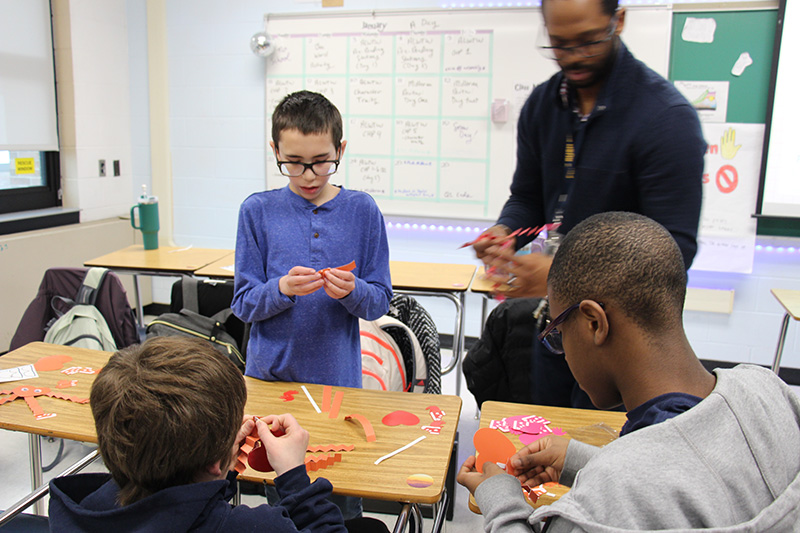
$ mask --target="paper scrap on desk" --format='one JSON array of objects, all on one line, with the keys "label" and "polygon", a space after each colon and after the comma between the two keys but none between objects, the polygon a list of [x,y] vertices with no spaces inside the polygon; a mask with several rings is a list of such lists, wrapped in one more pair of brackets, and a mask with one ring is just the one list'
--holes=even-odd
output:
[{"label": "paper scrap on desk", "polygon": [[402,410],[398,410],[387,414],[383,417],[382,422],[384,425],[392,427],[401,425],[410,426],[417,425],[420,421],[419,417],[416,415],[407,411]]},{"label": "paper scrap on desk", "polygon": [[752,58],[748,52],[742,52],[732,68],[731,73],[735,76],[741,76],[741,75],[747,67],[753,64]]},{"label": "paper scrap on desk", "polygon": [[166,253],[173,253],[186,251],[190,250],[193,246],[194,245],[190,245],[183,248],[171,250],[170,250]]},{"label": "paper scrap on desk", "polygon": [[39,377],[33,364],[29,364],[27,365],[5,369],[0,369],[0,382],[5,382],[29,379]]},{"label": "paper scrap on desk", "polygon": [[224,271],[225,270],[232,272],[235,272],[235,265],[230,265],[221,267]]},{"label": "paper scrap on desk", "polygon": [[416,439],[408,444],[394,451],[387,454],[376,460],[374,464],[377,465],[383,461],[387,459],[404,451],[420,442],[426,438],[426,436],[421,436]]},{"label": "paper scrap on desk", "polygon": [[58,355],[46,356],[41,358],[34,363],[34,367],[39,371],[48,371],[59,370],[68,362],[72,361],[72,357],[67,355],[62,355]]},{"label": "paper scrap on desk", "polygon": [[302,385],[301,387],[311,404],[317,413],[317,414],[321,414],[321,411],[319,407],[309,392],[305,385]]},{"label": "paper scrap on desk", "polygon": [[716,28],[716,22],[714,18],[702,18],[688,17],[685,22],[681,36],[684,41],[699,43],[710,43],[714,42],[714,36]]}]

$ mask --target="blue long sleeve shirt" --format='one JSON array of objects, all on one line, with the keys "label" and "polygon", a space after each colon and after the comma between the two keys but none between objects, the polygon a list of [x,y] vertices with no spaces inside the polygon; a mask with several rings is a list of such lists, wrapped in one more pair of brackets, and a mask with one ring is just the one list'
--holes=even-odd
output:
[{"label": "blue long sleeve shirt", "polygon": [[673,236],[681,249],[687,270],[697,251],[697,235],[702,197],[702,178],[706,146],[696,112],[682,95],[665,79],[634,58],[621,42],[612,71],[598,97],[595,108],[585,120],[574,113],[575,97],[570,91],[566,106],[560,93],[563,77],[561,71],[535,89],[522,108],[518,125],[517,165],[511,187],[511,193],[497,222],[512,229],[539,226],[552,222],[565,181],[565,148],[568,132],[573,135],[575,151],[575,177],[564,208],[564,219],[559,233],[565,234],[578,223],[594,214],[609,211],[628,211],[645,215],[662,224]]},{"label": "blue long sleeve shirt", "polygon": [[[331,200],[318,207],[292,192],[288,187],[254,194],[244,201],[240,210],[236,244],[235,285],[232,310],[242,320],[252,324],[247,350],[246,375],[269,381],[296,381],[361,388],[361,361],[358,319],[375,320],[387,312],[392,293],[390,276],[388,244],[383,217],[373,199],[363,192],[343,189]],[[341,266],[355,260],[355,289],[343,299],[333,299],[320,289],[309,295],[289,297],[279,291],[279,279],[296,265],[318,269]]]}]

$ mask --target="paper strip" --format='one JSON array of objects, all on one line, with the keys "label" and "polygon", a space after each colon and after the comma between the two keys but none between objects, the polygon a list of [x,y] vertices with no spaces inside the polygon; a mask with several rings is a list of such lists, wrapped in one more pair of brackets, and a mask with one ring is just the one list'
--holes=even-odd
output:
[{"label": "paper strip", "polygon": [[377,465],[381,462],[415,445],[427,437],[425,436],[421,436],[408,444],[376,460],[374,464]]},{"label": "paper strip", "polygon": [[321,411],[319,407],[310,394],[305,385],[302,385],[301,387],[311,404],[315,410],[318,414],[321,414]]},{"label": "paper strip", "polygon": [[342,403],[343,397],[343,391],[340,390],[335,393],[332,406],[331,406],[329,414],[329,418],[334,419],[338,417],[339,411]]}]

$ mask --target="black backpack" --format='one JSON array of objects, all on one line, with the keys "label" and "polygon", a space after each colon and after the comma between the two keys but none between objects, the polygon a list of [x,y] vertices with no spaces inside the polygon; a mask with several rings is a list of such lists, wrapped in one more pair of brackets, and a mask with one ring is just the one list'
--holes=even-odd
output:
[{"label": "black backpack", "polygon": [[244,372],[245,360],[238,342],[226,329],[226,323],[232,316],[232,311],[229,306],[210,316],[201,315],[198,294],[198,280],[184,275],[181,280],[182,306],[179,312],[173,312],[162,314],[148,324],[146,329],[147,337],[176,335],[206,339],[219,351],[228,357],[240,370]]}]

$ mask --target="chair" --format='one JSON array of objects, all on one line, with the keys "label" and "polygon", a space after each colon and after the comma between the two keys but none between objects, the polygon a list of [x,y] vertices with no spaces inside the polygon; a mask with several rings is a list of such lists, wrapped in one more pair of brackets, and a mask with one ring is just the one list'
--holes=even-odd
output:
[{"label": "chair", "polygon": [[[49,482],[38,486],[34,491],[0,514],[0,532],[4,533],[17,532],[49,532],[49,518],[42,516],[23,514],[22,512],[49,493]],[[83,458],[66,469],[58,477],[67,476],[79,472],[99,457],[99,450],[95,449]]]}]

